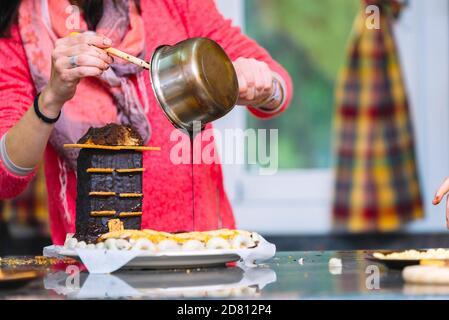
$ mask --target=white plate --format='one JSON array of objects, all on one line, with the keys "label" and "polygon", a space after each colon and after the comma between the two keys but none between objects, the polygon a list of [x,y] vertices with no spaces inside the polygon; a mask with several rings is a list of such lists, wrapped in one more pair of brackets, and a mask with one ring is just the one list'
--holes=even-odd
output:
[{"label": "white plate", "polygon": [[222,249],[191,251],[169,251],[161,253],[157,253],[139,250],[128,250],[124,251],[101,249],[68,249],[61,246],[50,246],[44,248],[44,256],[59,256],[75,258],[81,260],[90,273],[108,273],[113,272],[122,268],[155,269],[167,269],[208,267],[217,266],[223,266],[227,263],[242,260],[248,265],[252,265],[256,261],[261,261],[266,260],[274,256],[276,250],[275,246],[261,237],[261,239],[256,247],[247,249],[234,249],[220,250]]},{"label": "white plate", "polygon": [[[134,258],[126,264],[123,268],[128,269],[155,269],[178,268],[185,268],[206,267],[221,266],[227,263],[237,261],[241,259],[238,253],[247,250],[212,250],[190,251],[177,251],[162,253],[155,253],[142,251]],[[76,251],[63,248],[58,254],[78,259],[79,257]],[[103,249],[91,249],[93,250],[104,251]]]}]

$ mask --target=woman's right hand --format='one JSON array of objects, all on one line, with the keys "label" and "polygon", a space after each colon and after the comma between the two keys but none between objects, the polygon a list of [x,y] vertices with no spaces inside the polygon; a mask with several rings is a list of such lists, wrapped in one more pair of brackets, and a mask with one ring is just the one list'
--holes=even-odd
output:
[{"label": "woman's right hand", "polygon": [[72,35],[59,39],[55,43],[55,47],[52,53],[52,66],[50,79],[47,85],[43,90],[39,99],[39,105],[43,114],[51,118],[57,117],[65,102],[71,99],[75,94],[77,85],[82,78],[101,75],[109,66],[113,62],[113,58],[109,56],[107,52],[101,49],[110,47],[112,44],[111,40],[105,37],[87,33]]}]

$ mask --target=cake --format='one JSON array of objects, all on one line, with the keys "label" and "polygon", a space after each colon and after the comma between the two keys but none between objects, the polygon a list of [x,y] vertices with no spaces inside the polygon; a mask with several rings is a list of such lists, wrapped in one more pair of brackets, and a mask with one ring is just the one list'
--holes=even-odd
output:
[{"label": "cake", "polygon": [[77,164],[76,232],[74,237],[79,241],[84,241],[88,244],[94,243],[101,234],[127,229],[136,230],[141,230],[142,202],[143,197],[142,182],[144,169],[142,151],[158,149],[143,146],[143,141],[138,132],[129,126],[114,124],[109,124],[101,128],[90,128],[86,134],[75,144],[64,147],[80,148]]}]

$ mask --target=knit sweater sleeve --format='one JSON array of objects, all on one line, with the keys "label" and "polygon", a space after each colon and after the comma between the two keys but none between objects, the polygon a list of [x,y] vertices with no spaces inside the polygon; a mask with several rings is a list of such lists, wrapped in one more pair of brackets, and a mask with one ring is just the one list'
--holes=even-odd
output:
[{"label": "knit sweater sleeve", "polygon": [[231,20],[224,18],[218,10],[213,0],[175,0],[185,26],[190,37],[206,37],[215,41],[221,45],[233,61],[240,57],[251,58],[267,63],[271,70],[279,75],[284,81],[286,88],[286,98],[282,106],[274,113],[265,112],[259,109],[249,107],[250,112],[259,118],[269,118],[283,112],[287,107],[292,99],[293,87],[291,79],[287,71],[271,57],[269,53],[254,41],[242,33],[240,28],[232,25]]},{"label": "knit sweater sleeve", "polygon": [[[28,67],[28,64],[17,26],[15,24],[11,30],[11,36],[6,38],[0,38],[0,137],[2,137],[10,128],[16,124],[32,104],[35,91]],[[23,191],[34,176],[34,172],[24,176],[20,176],[13,174],[7,170],[4,163],[0,160],[0,199],[12,198],[17,196]]]}]

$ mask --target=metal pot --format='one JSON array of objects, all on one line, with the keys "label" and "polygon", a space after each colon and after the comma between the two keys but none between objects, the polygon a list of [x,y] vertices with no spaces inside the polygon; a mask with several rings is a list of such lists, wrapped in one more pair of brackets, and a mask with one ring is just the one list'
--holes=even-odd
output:
[{"label": "metal pot", "polygon": [[222,117],[232,110],[238,100],[238,80],[232,62],[222,48],[215,41],[205,38],[191,38],[178,43],[173,46],[165,45],[157,48],[151,59],[151,82],[157,99],[164,112],[173,125],[190,133],[194,130],[193,125],[194,121],[200,121],[202,128],[208,123]]}]

